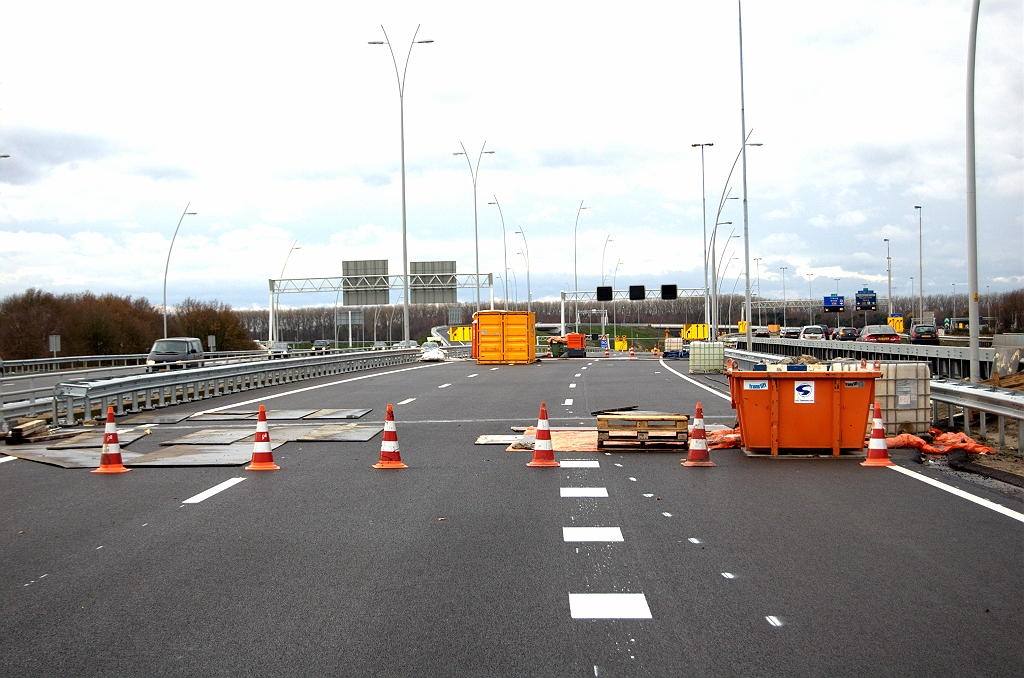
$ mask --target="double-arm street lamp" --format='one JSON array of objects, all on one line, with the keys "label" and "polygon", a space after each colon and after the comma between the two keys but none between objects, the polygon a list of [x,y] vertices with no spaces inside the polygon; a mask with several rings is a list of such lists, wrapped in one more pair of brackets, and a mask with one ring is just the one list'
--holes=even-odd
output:
[{"label": "double-arm street lamp", "polygon": [[[369,41],[370,45],[387,44],[393,60],[398,86],[400,105],[400,131],[401,165],[402,215],[403,297],[403,341],[408,342],[410,338],[409,286],[408,267],[407,234],[406,184],[404,135],[404,92],[406,75],[410,56],[414,44],[430,44],[434,40],[416,40],[420,26],[418,25],[409,47],[403,70],[399,73],[397,61],[384,27],[381,26],[386,41]],[[479,276],[477,280],[478,286],[477,294],[479,307]]]},{"label": "double-arm street lamp", "polygon": [[918,210],[919,220],[919,275],[918,279],[919,299],[919,309],[918,320],[923,323],[923,211],[922,206],[916,204],[915,209]]},{"label": "double-arm street lamp", "polygon": [[463,151],[452,153],[457,156],[461,155],[466,157],[467,163],[470,171],[473,186],[474,206],[474,229],[475,251],[476,305],[478,313],[481,309],[480,296],[479,242],[478,234],[477,197],[477,182],[479,173],[480,163],[483,154],[494,154],[494,151],[485,151],[486,141],[483,142],[475,168],[471,162],[463,144],[460,142]]},{"label": "double-arm street lamp", "polygon": [[704,258],[704,276],[705,320],[705,324],[710,324],[711,320],[710,315],[710,302],[708,284],[708,244],[706,226],[706,199],[705,176],[705,168],[704,147],[713,147],[713,143],[692,143],[691,147],[700,147],[701,151],[702,185],[703,236]]},{"label": "double-arm street lamp", "polygon": [[887,277],[888,281],[887,285],[888,307],[888,316],[891,317],[893,313],[892,293],[891,276],[891,266],[890,243],[889,239],[885,237],[884,242],[886,243],[887,251]]},{"label": "double-arm street lamp", "polygon": [[175,229],[169,248],[165,268],[165,272],[163,284],[163,337],[167,339],[167,279],[170,257],[177,234],[185,215],[194,215],[197,213],[187,211],[190,205],[189,201]]},{"label": "double-arm street lamp", "polygon": [[782,272],[783,294],[784,307],[783,308],[784,315],[783,322],[783,326],[787,326],[786,311],[786,299],[785,276],[785,272],[788,267],[779,267]]},{"label": "double-arm street lamp", "polygon": [[532,297],[530,285],[530,262],[528,244],[525,235],[522,230],[517,230],[515,233],[522,236],[524,245],[525,252],[523,255],[526,263],[527,281],[527,307],[528,312],[532,311]]}]

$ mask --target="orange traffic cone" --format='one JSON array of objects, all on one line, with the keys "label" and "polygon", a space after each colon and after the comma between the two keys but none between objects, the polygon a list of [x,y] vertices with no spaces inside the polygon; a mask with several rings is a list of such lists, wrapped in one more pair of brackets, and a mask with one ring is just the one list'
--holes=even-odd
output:
[{"label": "orange traffic cone", "polygon": [[657,359],[659,356],[659,351],[656,345],[653,349],[652,354],[653,352],[653,357]]},{"label": "orange traffic cone", "polygon": [[279,466],[274,463],[266,415],[265,407],[260,405],[257,423],[257,427],[251,463],[244,469],[251,471],[265,471],[280,470]]},{"label": "orange traffic cone", "polygon": [[688,456],[685,462],[682,463],[683,466],[716,466],[710,459],[707,445],[703,414],[702,405],[699,401],[696,405],[693,427],[689,440],[688,447]]},{"label": "orange traffic cone", "polygon": [[108,407],[104,436],[99,467],[90,472],[100,474],[115,474],[128,472],[132,470],[123,466],[117,430],[114,417],[113,407]]},{"label": "orange traffic cone", "polygon": [[631,344],[629,351],[629,358],[634,358],[636,357],[635,355],[634,348]]},{"label": "orange traffic cone", "polygon": [[880,404],[876,401],[874,408],[873,427],[868,447],[867,459],[860,464],[863,466],[893,466],[894,464],[889,458],[883,421],[882,421]]},{"label": "orange traffic cone", "polygon": [[555,460],[553,450],[546,406],[546,403],[541,402],[538,420],[532,461],[526,465],[530,467],[558,467],[561,465]]},{"label": "orange traffic cone", "polygon": [[608,347],[606,346],[604,354],[605,359],[610,357],[610,351]]},{"label": "orange traffic cone", "polygon": [[381,446],[380,454],[378,463],[372,466],[376,469],[386,469],[390,468],[399,469],[409,467],[401,461],[400,452],[392,405],[388,403],[386,413],[386,417]]}]

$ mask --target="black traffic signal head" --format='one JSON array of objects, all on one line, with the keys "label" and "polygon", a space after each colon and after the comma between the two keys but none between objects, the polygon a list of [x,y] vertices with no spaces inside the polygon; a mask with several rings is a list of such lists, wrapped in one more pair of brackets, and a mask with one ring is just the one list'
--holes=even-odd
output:
[{"label": "black traffic signal head", "polygon": [[646,296],[645,286],[641,285],[629,285],[629,300],[644,300]]},{"label": "black traffic signal head", "polygon": [[596,290],[596,297],[597,301],[613,301],[613,291],[611,286],[599,286]]},{"label": "black traffic signal head", "polygon": [[673,284],[662,284],[661,287],[661,298],[664,300],[673,300],[677,299],[677,286]]}]

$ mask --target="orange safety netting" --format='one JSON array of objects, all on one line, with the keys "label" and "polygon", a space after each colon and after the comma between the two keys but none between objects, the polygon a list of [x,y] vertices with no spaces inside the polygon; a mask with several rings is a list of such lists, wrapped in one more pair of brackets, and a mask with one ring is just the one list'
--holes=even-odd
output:
[{"label": "orange safety netting", "polygon": [[953,450],[962,449],[974,454],[994,454],[994,450],[975,441],[961,432],[944,433],[937,429],[932,428],[929,432],[933,437],[933,443],[929,444],[922,439],[911,434],[900,434],[895,437],[886,439],[887,448],[917,448],[926,454],[944,454]]},{"label": "orange safety netting", "polygon": [[706,435],[708,449],[718,449],[739,448],[742,446],[739,426],[734,429],[716,430],[707,432]]}]

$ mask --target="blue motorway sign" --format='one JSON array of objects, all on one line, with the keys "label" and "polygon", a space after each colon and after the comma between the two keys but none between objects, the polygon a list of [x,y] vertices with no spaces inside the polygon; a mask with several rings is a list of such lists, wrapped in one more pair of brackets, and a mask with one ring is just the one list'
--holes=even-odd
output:
[{"label": "blue motorway sign", "polygon": [[845,312],[845,297],[841,295],[832,295],[824,297],[823,307],[824,313]]},{"label": "blue motorway sign", "polygon": [[877,310],[877,298],[875,292],[866,288],[856,293],[856,310],[861,311],[873,311]]}]

